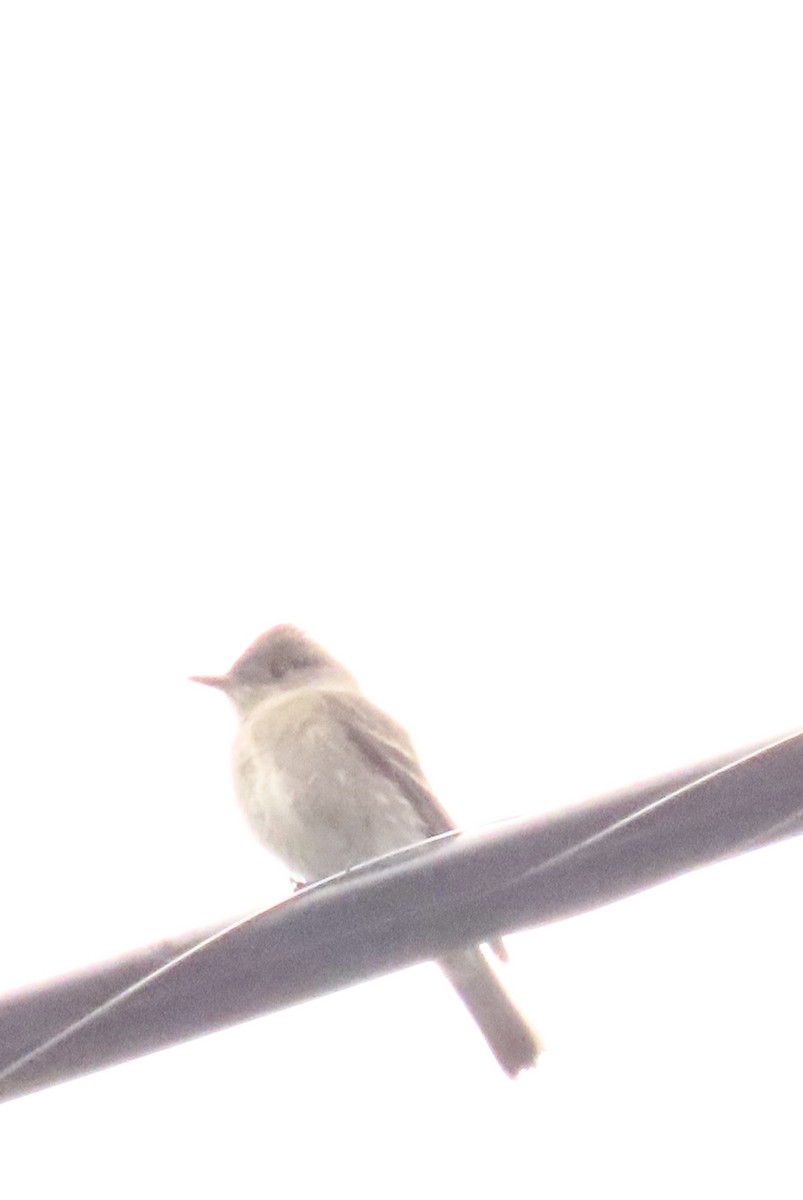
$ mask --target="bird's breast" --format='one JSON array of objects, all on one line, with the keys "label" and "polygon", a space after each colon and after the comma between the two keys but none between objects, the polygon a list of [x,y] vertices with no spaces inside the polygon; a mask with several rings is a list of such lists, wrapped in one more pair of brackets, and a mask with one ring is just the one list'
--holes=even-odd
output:
[{"label": "bird's breast", "polygon": [[365,758],[339,722],[328,719],[326,705],[313,693],[268,701],[256,708],[242,723],[234,745],[234,773],[238,800],[256,836],[285,864],[295,878],[310,882],[423,839],[427,835],[418,816],[396,784]]}]

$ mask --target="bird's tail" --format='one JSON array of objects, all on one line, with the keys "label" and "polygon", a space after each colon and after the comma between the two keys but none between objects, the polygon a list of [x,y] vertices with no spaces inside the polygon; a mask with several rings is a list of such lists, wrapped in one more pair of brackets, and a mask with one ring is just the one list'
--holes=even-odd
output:
[{"label": "bird's tail", "polygon": [[542,1047],[537,1036],[516,1007],[479,948],[473,947],[449,955],[439,960],[439,964],[479,1027],[498,1062],[508,1076],[515,1077],[521,1070],[534,1066]]}]

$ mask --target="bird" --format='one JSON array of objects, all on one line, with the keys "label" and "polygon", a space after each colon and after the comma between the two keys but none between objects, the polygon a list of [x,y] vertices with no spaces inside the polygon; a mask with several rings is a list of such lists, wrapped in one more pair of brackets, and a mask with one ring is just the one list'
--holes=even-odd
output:
[{"label": "bird", "polygon": [[[363,693],[353,675],[321,646],[295,626],[282,623],[259,636],[224,675],[191,676],[192,680],[226,693],[240,718],[232,752],[236,795],[255,836],[285,865],[297,886],[312,883],[457,827],[430,787],[407,731]],[[535,1064],[542,1046],[478,945],[449,952],[437,962],[476,1022],[498,1063],[510,1078]],[[501,942],[493,945],[502,958]]]}]

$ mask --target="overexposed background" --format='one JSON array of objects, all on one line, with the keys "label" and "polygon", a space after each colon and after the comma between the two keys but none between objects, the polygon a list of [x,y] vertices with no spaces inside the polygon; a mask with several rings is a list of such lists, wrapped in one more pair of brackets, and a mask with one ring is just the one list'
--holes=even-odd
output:
[{"label": "overexposed background", "polygon": [[[347,663],[371,695],[410,727],[437,792],[463,826],[553,808],[801,725],[801,218],[799,9],[793,4],[160,3],[6,5],[0,35],[3,470],[2,775],[0,899],[5,916],[0,986],[4,991],[284,897],[286,876],[249,837],[232,797],[227,753],[235,721],[223,698],[187,683],[189,673],[222,671],[267,626],[297,622]],[[582,918],[511,937],[508,983],[550,1047],[537,1071],[509,1084],[434,968],[421,967],[18,1101],[0,1110],[3,1175],[14,1197],[218,1195],[799,1196],[800,843],[792,842],[697,873]]]}]

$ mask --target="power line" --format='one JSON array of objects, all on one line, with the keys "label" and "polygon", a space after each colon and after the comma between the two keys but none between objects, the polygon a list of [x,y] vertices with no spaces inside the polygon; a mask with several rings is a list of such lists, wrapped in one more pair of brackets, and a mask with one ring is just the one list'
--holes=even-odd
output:
[{"label": "power line", "polygon": [[532,819],[512,821],[471,832],[445,835],[306,889],[273,908],[136,951],[114,961],[26,989],[0,1001],[0,1099],[8,1099],[302,1001],[370,977],[513,931],[568,917],[657,884],[687,870],[803,832],[803,732],[734,754],[575,807]]}]

